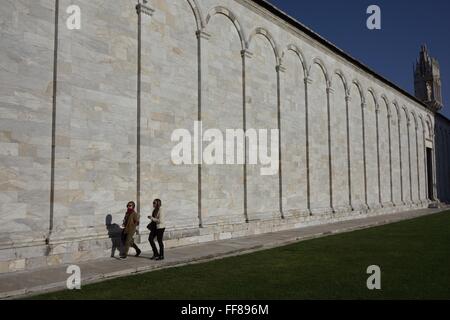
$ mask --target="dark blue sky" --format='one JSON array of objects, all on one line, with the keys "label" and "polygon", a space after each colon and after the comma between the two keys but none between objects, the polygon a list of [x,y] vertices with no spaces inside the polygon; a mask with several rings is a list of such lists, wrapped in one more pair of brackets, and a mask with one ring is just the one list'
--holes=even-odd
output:
[{"label": "dark blue sky", "polygon": [[[432,56],[438,59],[441,69],[442,87],[444,103],[443,114],[450,118],[450,60],[450,1],[446,0],[411,1],[403,0],[377,0],[373,1],[361,0],[307,0],[268,0],[273,4],[314,31],[378,73],[414,95],[413,63],[418,56],[421,44],[426,43]],[[366,23],[368,16],[366,12],[368,5],[377,5],[381,8],[382,30],[367,30]]]}]

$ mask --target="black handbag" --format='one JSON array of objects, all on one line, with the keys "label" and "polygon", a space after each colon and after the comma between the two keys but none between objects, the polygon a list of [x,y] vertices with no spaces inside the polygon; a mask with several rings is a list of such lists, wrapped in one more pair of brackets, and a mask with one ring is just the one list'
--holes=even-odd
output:
[{"label": "black handbag", "polygon": [[147,229],[151,231],[149,232],[156,231],[157,227],[156,223],[152,221],[153,222],[151,222],[147,225]]}]

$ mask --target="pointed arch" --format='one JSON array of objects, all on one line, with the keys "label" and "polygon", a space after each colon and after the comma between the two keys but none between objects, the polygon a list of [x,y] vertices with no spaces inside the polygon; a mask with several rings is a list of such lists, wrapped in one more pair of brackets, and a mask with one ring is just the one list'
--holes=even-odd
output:
[{"label": "pointed arch", "polygon": [[401,117],[399,104],[397,100],[394,100],[393,103],[392,103],[395,109],[397,116],[398,122],[401,122]]},{"label": "pointed arch", "polygon": [[198,5],[197,0],[187,0],[187,1],[193,12],[197,27],[197,31],[201,30],[205,27],[205,23],[203,19],[203,17],[200,6]]},{"label": "pointed arch", "polygon": [[419,114],[418,117],[422,126],[422,129],[425,134],[426,129],[424,120],[421,114]]},{"label": "pointed arch", "polygon": [[350,99],[348,99],[349,107],[349,133],[351,136],[349,143],[350,145],[351,171],[350,175],[352,180],[352,207],[358,210],[364,210],[368,209],[367,202],[366,163],[365,156],[365,138],[364,111],[365,95],[361,84],[357,79],[353,79],[349,85],[349,95]]},{"label": "pointed arch", "polygon": [[[331,90],[333,97],[329,99],[329,117],[328,121],[330,134],[329,143],[329,151],[331,159],[330,162],[331,171],[330,176],[332,181],[333,199],[333,208],[338,212],[351,210],[352,203],[351,192],[351,161],[350,154],[349,106],[348,83],[344,73],[340,70],[335,70],[331,75],[329,86]],[[341,143],[345,140],[345,146]]]},{"label": "pointed arch", "polygon": [[[324,64],[318,57],[311,61],[309,73],[312,91],[308,92],[308,97],[312,103],[308,109],[308,123],[310,138],[309,142],[312,147],[309,152],[310,159],[309,166],[311,181],[311,187],[310,191],[311,201],[311,210],[313,213],[332,211],[334,203],[333,192],[332,169],[330,134],[330,92],[332,91],[327,90],[329,86],[329,79],[327,71]],[[328,192],[324,192],[325,182],[328,182],[327,188]],[[327,168],[323,167],[327,161]]]},{"label": "pointed arch", "polygon": [[411,110],[410,112],[410,116],[411,114],[414,121],[414,123],[417,129],[418,126],[418,122],[417,117],[414,111],[415,110]]},{"label": "pointed arch", "polygon": [[381,96],[381,98],[385,103],[387,111],[388,118],[389,117],[391,117],[391,109],[389,100],[385,94],[383,93]]},{"label": "pointed arch", "polygon": [[379,106],[376,92],[372,87],[368,87],[366,92],[367,94],[366,103],[367,103],[364,109],[364,122],[365,150],[366,166],[367,194],[368,203],[371,208],[381,207],[382,203],[381,182],[380,156],[379,131]]},{"label": "pointed arch", "polygon": [[333,87],[334,77],[336,75],[340,78],[344,86],[344,89],[347,96],[349,93],[350,88],[349,88],[347,79],[344,73],[339,69],[338,69],[336,70],[335,70],[332,76],[330,86]]},{"label": "pointed arch", "polygon": [[380,167],[380,172],[382,199],[382,204],[394,205],[394,190],[393,165],[392,161],[393,157],[392,138],[392,130],[391,117],[390,102],[386,95],[383,92],[380,97],[380,103],[385,106],[379,106],[379,112],[381,116],[379,119],[379,139],[380,143],[379,148],[379,155],[381,160]]},{"label": "pointed arch", "polygon": [[286,48],[281,54],[281,55],[280,59],[283,60],[285,56],[285,55],[288,51],[292,51],[293,52],[297,55],[301,62],[305,77],[308,77],[308,68],[307,63],[302,52],[297,46],[293,44],[289,44]]},{"label": "pointed arch", "polygon": [[364,105],[366,102],[366,98],[365,96],[363,87],[360,82],[356,79],[355,78],[352,82],[358,89],[360,95],[361,101]]},{"label": "pointed arch", "polygon": [[414,167],[414,192],[418,198],[415,199],[418,203],[421,199],[420,184],[421,179],[420,178],[420,168],[419,145],[419,139],[418,128],[419,130],[418,123],[416,113],[412,109],[410,113],[414,122],[414,129],[413,131],[414,143],[412,144],[413,148],[413,158],[412,164]]},{"label": "pointed arch", "polygon": [[[401,108],[406,117],[406,130],[403,134],[402,138],[405,139],[405,148],[404,148],[406,155],[405,162],[405,166],[403,166],[404,171],[402,173],[408,179],[405,182],[407,193],[407,198],[413,204],[412,185],[412,175],[411,152],[411,128],[410,130],[411,119],[410,114],[407,107],[403,104]],[[406,138],[405,136],[406,133]]]},{"label": "pointed arch", "polygon": [[330,86],[330,79],[328,71],[325,64],[320,58],[316,57],[312,59],[312,61],[309,68],[309,73],[307,74],[311,75],[311,72],[312,68],[315,64],[319,66],[322,71],[326,81],[327,86]]},{"label": "pointed arch", "polygon": [[375,105],[375,109],[378,110],[379,108],[378,97],[375,90],[371,87],[369,87],[368,90],[367,90],[372,97],[374,101]]},{"label": "pointed arch", "polygon": [[430,114],[427,114],[426,118],[426,122],[429,128],[429,138],[432,139],[434,130],[433,122],[431,117]]},{"label": "pointed arch", "polygon": [[207,17],[206,15],[205,23],[205,27],[208,25],[211,19],[214,15],[220,14],[226,16],[233,24],[239,36],[241,44],[241,50],[245,50],[247,47],[247,45],[245,41],[246,37],[245,36],[245,32],[235,14],[227,8],[222,6],[217,6],[209,10]]},{"label": "pointed arch", "polygon": [[392,123],[394,127],[391,131],[392,136],[392,140],[393,170],[393,182],[395,190],[394,203],[397,205],[404,205],[404,195],[403,180],[402,149],[405,146],[402,146],[401,123],[402,123],[401,118],[402,118],[398,101],[394,98],[392,102],[392,114],[391,112],[392,119],[396,118]]},{"label": "pointed arch", "polygon": [[277,66],[280,62],[280,59],[279,50],[277,45],[273,37],[270,32],[266,29],[262,27],[256,27],[252,32],[249,37],[247,44],[247,45],[249,49],[253,39],[256,35],[261,35],[266,38],[269,42],[272,48],[274,53],[275,59]]},{"label": "pointed arch", "polygon": [[407,107],[404,105],[403,104],[401,109],[404,111],[406,117],[407,123],[411,123],[409,122],[411,121],[410,114]]},{"label": "pointed arch", "polygon": [[428,179],[427,174],[427,165],[426,144],[426,129],[425,125],[424,120],[421,114],[419,112],[418,117],[418,121],[421,126],[421,139],[422,155],[420,155],[422,166],[419,170],[420,170],[420,176],[422,177],[421,190],[422,195],[422,199],[426,200],[427,198]]}]

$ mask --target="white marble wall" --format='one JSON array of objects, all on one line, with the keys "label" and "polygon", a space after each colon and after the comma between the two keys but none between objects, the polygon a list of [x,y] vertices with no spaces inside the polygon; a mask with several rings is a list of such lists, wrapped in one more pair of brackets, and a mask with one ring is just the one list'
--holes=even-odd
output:
[{"label": "white marble wall", "polygon": [[0,39],[1,43],[0,58],[0,246],[5,247],[33,242],[43,242],[46,237],[49,226],[52,129],[53,47],[54,23],[54,1],[24,1],[3,2],[0,11]]},{"label": "white marble wall", "polygon": [[[134,1],[119,1],[113,5],[107,0],[59,0],[56,113],[52,113],[53,93],[55,0],[23,1],[5,4],[0,10],[2,20],[0,62],[0,196],[2,201],[0,216],[0,273],[108,255],[108,237],[104,218],[110,214],[114,223],[120,223],[127,201],[136,199],[140,188],[141,240],[145,244],[146,222],[154,198],[161,198],[167,215],[168,238],[176,245],[282,229],[280,220],[284,217],[291,227],[299,226],[299,221],[330,221],[351,214],[389,212],[427,206],[424,143],[433,146],[434,116],[421,105],[250,1],[244,0],[151,0],[148,5],[155,11],[152,16],[142,14],[140,119],[138,123],[138,20]],[[281,129],[281,172],[271,176],[261,176],[261,165],[174,165],[171,160],[171,133],[178,128],[188,129],[192,134],[195,120],[203,120],[204,129]],[[82,30],[68,30],[65,25],[67,5],[75,3],[81,7]],[[52,115],[55,119],[55,152],[53,220],[50,216]],[[54,224],[49,245],[45,245],[51,220]],[[35,251],[22,248],[35,243]],[[140,133],[140,158],[138,154],[138,129]]]}]

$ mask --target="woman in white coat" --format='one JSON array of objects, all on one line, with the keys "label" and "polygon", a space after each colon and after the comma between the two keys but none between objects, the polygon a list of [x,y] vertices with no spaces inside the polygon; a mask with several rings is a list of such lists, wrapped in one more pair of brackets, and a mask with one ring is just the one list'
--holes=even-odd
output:
[{"label": "woman in white coat", "polygon": [[[149,241],[153,251],[153,255],[152,260],[164,260],[164,250],[163,237],[165,229],[165,217],[162,209],[161,208],[162,204],[160,199],[155,199],[153,202],[153,210],[152,215],[147,217],[151,220],[151,222],[148,227],[150,230]],[[156,236],[158,242],[159,248],[159,254],[157,249],[154,240]]]}]

